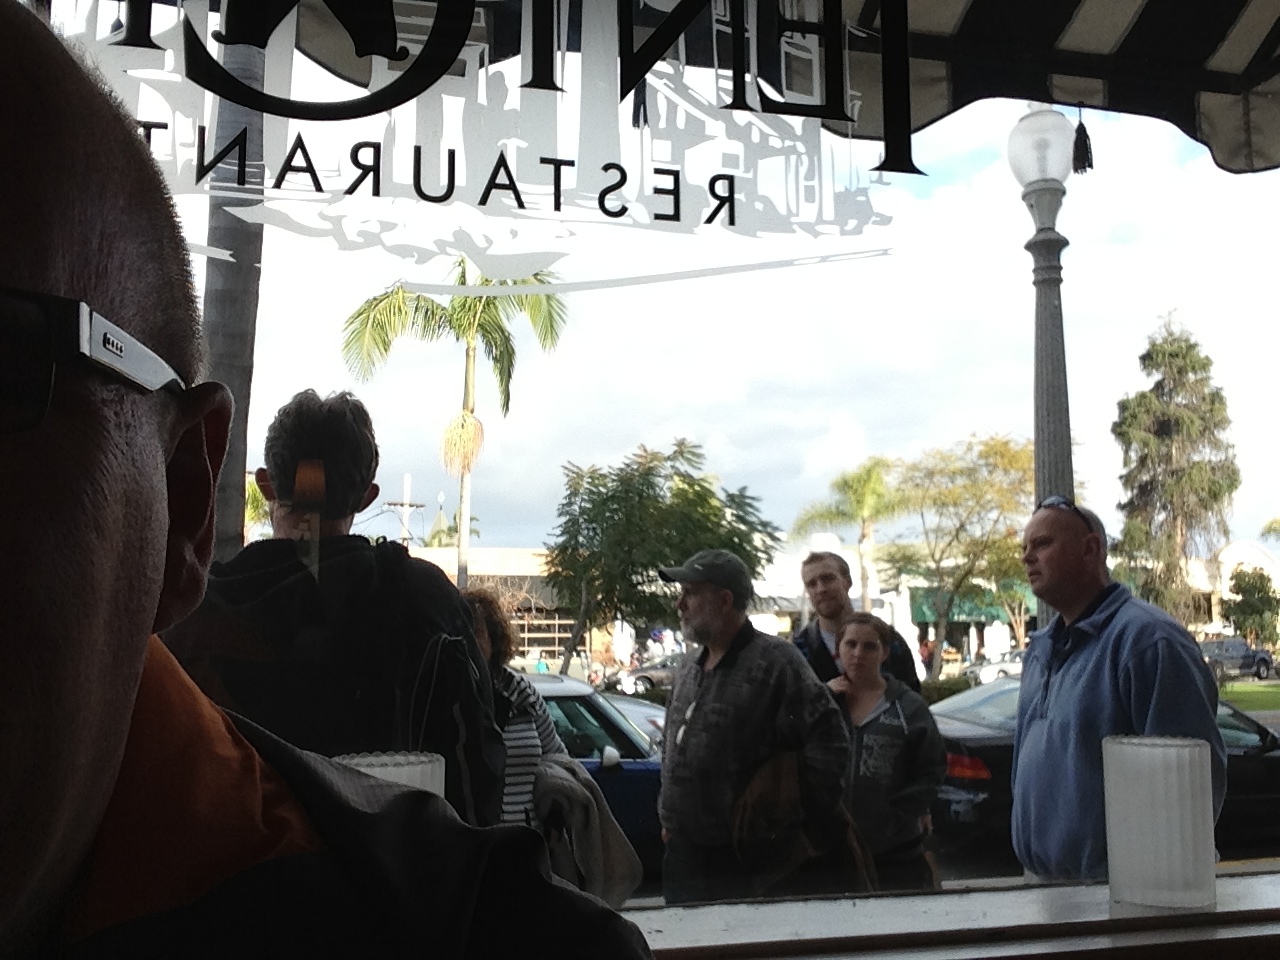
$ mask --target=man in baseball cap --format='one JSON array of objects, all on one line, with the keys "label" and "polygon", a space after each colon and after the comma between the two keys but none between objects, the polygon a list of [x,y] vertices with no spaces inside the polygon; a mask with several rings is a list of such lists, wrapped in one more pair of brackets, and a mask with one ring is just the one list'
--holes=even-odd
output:
[{"label": "man in baseball cap", "polygon": [[704,582],[730,591],[740,609],[744,611],[753,595],[751,575],[745,563],[735,554],[730,551],[721,549],[708,549],[697,552],[683,566],[659,568],[659,577],[665,582],[682,584]]},{"label": "man in baseball cap", "polygon": [[[663,869],[664,896],[669,904],[783,895],[808,862],[831,847],[850,750],[849,738],[835,703],[794,646],[756,630],[746,615],[753,591],[750,571],[742,559],[726,549],[701,550],[681,566],[658,568],[661,580],[681,585],[676,606],[685,638],[702,646],[699,656],[687,659],[677,674],[667,712],[659,812],[666,848]],[[799,798],[784,823],[762,823],[754,812],[768,805],[758,803],[762,789],[786,779],[795,783]]]}]

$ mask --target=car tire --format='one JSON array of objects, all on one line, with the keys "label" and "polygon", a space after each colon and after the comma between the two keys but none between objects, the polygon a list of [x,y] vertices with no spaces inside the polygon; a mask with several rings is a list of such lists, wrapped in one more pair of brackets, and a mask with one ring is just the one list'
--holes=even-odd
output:
[{"label": "car tire", "polygon": [[1271,671],[1271,665],[1268,661],[1259,660],[1255,666],[1255,675],[1258,680],[1267,680]]},{"label": "car tire", "polygon": [[653,688],[653,683],[648,677],[638,677],[634,679],[634,690],[636,694],[644,694]]},{"label": "car tire", "polygon": [[1009,675],[1006,670],[1002,669],[996,672],[996,678],[1007,678]]}]

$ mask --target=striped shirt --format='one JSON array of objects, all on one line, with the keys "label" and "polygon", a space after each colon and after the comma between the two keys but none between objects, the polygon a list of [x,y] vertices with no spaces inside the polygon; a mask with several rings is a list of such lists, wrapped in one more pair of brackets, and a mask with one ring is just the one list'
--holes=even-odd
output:
[{"label": "striped shirt", "polygon": [[567,755],[567,751],[555,729],[554,723],[543,700],[526,676],[505,667],[494,679],[494,697],[502,696],[510,703],[508,718],[503,730],[506,758],[502,811],[502,822],[527,824],[537,829],[538,825],[533,808],[533,788],[539,762],[545,755]]}]

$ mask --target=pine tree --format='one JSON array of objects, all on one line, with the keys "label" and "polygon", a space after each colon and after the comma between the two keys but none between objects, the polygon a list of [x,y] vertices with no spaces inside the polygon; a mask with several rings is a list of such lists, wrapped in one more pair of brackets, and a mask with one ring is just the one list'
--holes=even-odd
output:
[{"label": "pine tree", "polygon": [[1224,394],[1211,380],[1212,361],[1195,341],[1167,318],[1139,359],[1141,370],[1155,381],[1150,388],[1120,401],[1112,431],[1123,450],[1125,471],[1119,476],[1128,499],[1118,505],[1125,518],[1120,551],[1128,557],[1140,595],[1188,623],[1195,615],[1195,597],[1186,580],[1186,561],[1197,553],[1210,554],[1227,535],[1231,498],[1241,481],[1232,446],[1225,437],[1230,423]]}]

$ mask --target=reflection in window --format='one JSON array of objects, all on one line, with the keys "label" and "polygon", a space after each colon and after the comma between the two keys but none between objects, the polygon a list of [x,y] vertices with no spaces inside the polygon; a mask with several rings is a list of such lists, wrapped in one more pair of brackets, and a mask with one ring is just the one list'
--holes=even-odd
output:
[{"label": "reflection in window", "polygon": [[1225,705],[1220,704],[1218,708],[1217,724],[1227,748],[1247,749],[1262,747],[1263,737],[1257,728]]}]

